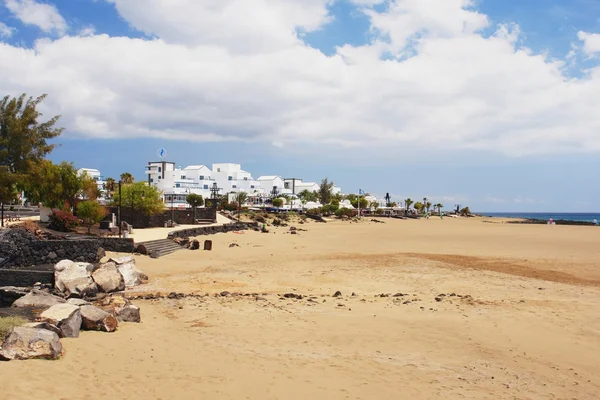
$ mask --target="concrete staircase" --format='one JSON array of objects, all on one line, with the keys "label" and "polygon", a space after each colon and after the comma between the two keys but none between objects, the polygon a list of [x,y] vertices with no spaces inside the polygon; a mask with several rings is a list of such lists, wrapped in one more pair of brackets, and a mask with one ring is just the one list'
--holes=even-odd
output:
[{"label": "concrete staircase", "polygon": [[138,250],[141,254],[145,254],[150,256],[156,258],[170,254],[183,249],[183,247],[173,241],[169,239],[158,239],[160,240],[155,240],[137,243]]}]

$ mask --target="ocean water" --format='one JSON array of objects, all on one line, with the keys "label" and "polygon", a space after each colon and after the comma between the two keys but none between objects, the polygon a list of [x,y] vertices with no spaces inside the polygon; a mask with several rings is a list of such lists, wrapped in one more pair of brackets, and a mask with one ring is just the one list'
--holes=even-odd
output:
[{"label": "ocean water", "polygon": [[575,221],[592,222],[595,220],[600,221],[600,213],[540,213],[498,212],[478,212],[478,214],[485,216],[499,217],[516,218],[546,220],[552,219],[555,220],[566,220]]}]

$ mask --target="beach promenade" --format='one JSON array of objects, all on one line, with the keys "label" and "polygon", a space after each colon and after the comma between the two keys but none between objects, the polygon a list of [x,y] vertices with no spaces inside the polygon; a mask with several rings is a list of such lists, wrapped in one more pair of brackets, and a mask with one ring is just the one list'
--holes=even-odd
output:
[{"label": "beach promenade", "polygon": [[142,310],[142,324],[120,326],[115,334],[84,332],[78,340],[64,340],[65,354],[61,360],[0,363],[1,390],[7,398],[88,398],[102,391],[103,396],[133,399],[488,399],[595,399],[600,395],[600,267],[600,228],[587,227],[505,224],[499,219],[433,219],[427,220],[382,220],[386,223],[342,222],[291,224],[303,230],[293,236],[287,227],[269,227],[270,233],[247,232],[212,235],[213,252],[182,251],[157,259],[136,255],[138,267],[151,277],[149,283],[126,294],[132,297],[176,293],[183,294],[155,300],[135,300]]}]

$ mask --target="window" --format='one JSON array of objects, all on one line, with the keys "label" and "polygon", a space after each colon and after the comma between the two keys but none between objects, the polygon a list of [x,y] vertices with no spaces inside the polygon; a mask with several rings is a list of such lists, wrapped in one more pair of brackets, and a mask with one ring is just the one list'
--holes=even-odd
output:
[{"label": "window", "polygon": [[228,176],[228,180],[231,181],[233,180],[233,177],[232,176]]},{"label": "window", "polygon": [[160,167],[158,167],[158,171],[159,173],[162,172],[162,168]]},{"label": "window", "polygon": [[232,185],[233,190],[234,189],[237,188],[237,185]]},{"label": "window", "polygon": [[204,180],[204,176],[200,175],[199,178],[199,180]]},{"label": "window", "polygon": [[251,189],[255,189],[255,186],[253,185],[250,186]]},{"label": "window", "polygon": [[178,188],[180,188],[180,184],[178,183],[176,183],[175,187]]},{"label": "window", "polygon": [[204,185],[203,187],[205,190],[209,189],[209,186],[208,185]]},{"label": "window", "polygon": [[217,172],[221,172],[221,169],[219,168],[217,168]]},{"label": "window", "polygon": [[244,177],[244,181],[247,181],[249,179],[246,177]]},{"label": "window", "polygon": [[154,182],[153,178],[150,178],[150,183],[153,183]]},{"label": "window", "polygon": [[182,174],[181,179],[186,179],[186,177],[187,176],[183,175]]}]

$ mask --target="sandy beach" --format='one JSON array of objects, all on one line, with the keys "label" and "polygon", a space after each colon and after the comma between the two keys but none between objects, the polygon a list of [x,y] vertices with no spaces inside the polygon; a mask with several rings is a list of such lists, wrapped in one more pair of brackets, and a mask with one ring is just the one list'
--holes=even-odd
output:
[{"label": "sandy beach", "polygon": [[0,363],[0,379],[3,397],[14,399],[82,399],[98,397],[132,399],[590,399],[600,398],[600,228],[588,227],[507,224],[498,219],[433,219],[425,220],[380,219],[386,223],[337,221],[324,224],[313,222],[295,226],[304,230],[293,236],[288,227],[270,228],[268,235],[251,231],[198,238],[213,240],[213,252],[181,251],[159,259],[137,256],[138,267],[150,276],[150,281],[127,296],[174,292],[200,295],[181,299],[135,300],[142,310],[142,324],[123,324],[115,334],[84,332],[79,339],[64,339],[65,354],[61,360]]}]

